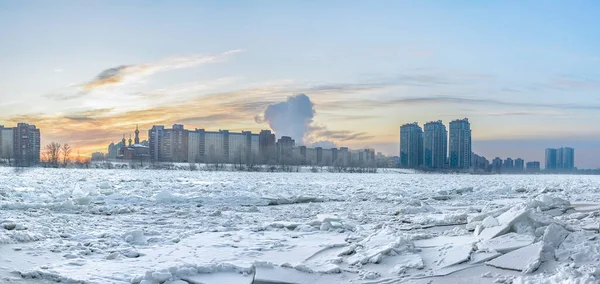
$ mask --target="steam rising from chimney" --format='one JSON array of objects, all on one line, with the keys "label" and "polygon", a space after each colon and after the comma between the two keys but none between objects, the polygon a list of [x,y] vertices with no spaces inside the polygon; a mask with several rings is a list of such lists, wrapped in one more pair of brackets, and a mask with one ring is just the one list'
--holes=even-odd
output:
[{"label": "steam rising from chimney", "polygon": [[286,101],[269,105],[265,111],[263,118],[257,117],[256,122],[264,121],[268,123],[277,136],[290,136],[298,142],[304,143],[307,135],[310,131],[310,125],[313,121],[313,118],[315,114],[314,105],[306,94],[300,94],[288,97]]}]

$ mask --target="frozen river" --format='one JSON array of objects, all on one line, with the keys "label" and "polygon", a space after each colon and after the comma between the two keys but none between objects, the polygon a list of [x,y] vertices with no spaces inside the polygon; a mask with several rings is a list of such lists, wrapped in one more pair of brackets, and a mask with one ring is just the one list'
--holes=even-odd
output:
[{"label": "frozen river", "polygon": [[8,168],[0,168],[0,283],[175,283],[422,283],[557,283],[577,280],[581,283],[599,283],[600,242],[598,235],[600,220],[600,176],[507,176],[429,175],[389,173],[365,174],[207,172],[193,171],[93,170],[36,169],[16,173]]}]

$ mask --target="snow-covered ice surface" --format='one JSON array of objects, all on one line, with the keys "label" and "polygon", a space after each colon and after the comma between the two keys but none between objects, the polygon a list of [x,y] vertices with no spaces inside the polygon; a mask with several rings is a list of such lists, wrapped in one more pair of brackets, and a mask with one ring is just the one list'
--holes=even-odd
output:
[{"label": "snow-covered ice surface", "polygon": [[213,172],[183,171],[34,169],[17,173],[8,168],[0,168],[0,283],[279,283],[600,283],[600,197],[600,176],[522,176],[429,175],[389,173],[370,174]]}]

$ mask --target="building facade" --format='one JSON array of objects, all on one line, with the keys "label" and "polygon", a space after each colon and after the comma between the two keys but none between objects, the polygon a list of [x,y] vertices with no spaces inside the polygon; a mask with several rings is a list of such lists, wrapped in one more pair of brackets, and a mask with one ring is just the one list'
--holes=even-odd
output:
[{"label": "building facade", "polygon": [[471,158],[472,152],[471,141],[471,131],[470,124],[467,118],[463,119],[455,120],[449,123],[450,132],[449,143],[449,167],[456,169],[469,169],[471,166]]},{"label": "building facade", "polygon": [[153,126],[148,135],[149,139],[150,159],[153,162],[175,162],[177,163],[188,162],[189,153],[188,152],[188,131],[184,129],[183,125],[176,124],[170,129],[165,129],[164,126]]},{"label": "building facade", "polygon": [[447,130],[442,121],[437,121],[435,122],[429,122],[424,125],[423,150],[424,161],[423,165],[428,168],[440,169],[446,167],[447,155],[448,148],[447,145],[448,138]]},{"label": "building facade", "polygon": [[104,153],[100,152],[93,152],[91,156],[91,161],[97,162],[104,161],[106,155]]},{"label": "building facade", "polygon": [[514,167],[514,163],[513,159],[509,157],[510,158],[506,158],[503,163],[503,169],[506,171],[512,171]]},{"label": "building facade", "polygon": [[277,160],[279,164],[290,164],[294,163],[294,160],[293,151],[295,147],[295,140],[288,136],[282,136],[281,138],[277,140],[276,146],[277,156]]},{"label": "building facade", "polygon": [[240,133],[230,132],[228,130],[210,131],[205,131],[203,128],[188,132],[188,161],[200,163],[251,163],[258,162],[259,148],[259,135],[244,131]]},{"label": "building facade", "polygon": [[545,154],[545,171],[573,171],[575,168],[574,164],[574,160],[575,156],[574,149],[569,147],[562,147],[557,149],[551,148],[546,149]]},{"label": "building facade", "polygon": [[276,138],[274,134],[269,130],[262,130],[259,135],[258,139],[259,149],[259,156],[262,163],[275,162],[276,158]]},{"label": "building facade", "polygon": [[502,171],[503,161],[500,157],[497,157],[493,159],[492,164],[492,171],[496,172],[500,172]]},{"label": "building facade", "polygon": [[14,161],[16,166],[23,166],[27,167],[39,164],[40,160],[40,137],[40,130],[35,127],[35,125],[31,125],[24,123],[19,123],[13,130],[13,153]]},{"label": "building facade", "polygon": [[13,128],[4,128],[6,127],[0,125],[0,159],[11,160],[15,157],[13,157],[14,146],[13,139],[14,141],[13,132]]},{"label": "building facade", "polygon": [[400,167],[407,168],[420,168],[423,164],[423,132],[421,127],[416,123],[405,124],[400,127]]},{"label": "building facade", "polygon": [[540,170],[540,162],[534,161],[530,162],[527,162],[526,165],[526,171],[529,172],[539,172]]},{"label": "building facade", "polygon": [[523,159],[519,158],[517,158],[514,162],[514,169],[516,172],[520,172],[524,171],[525,167],[525,163]]},{"label": "building facade", "polygon": [[556,170],[557,168],[557,149],[556,149],[549,148],[545,150],[545,170],[550,171]]},{"label": "building facade", "polygon": [[165,130],[164,126],[160,126],[154,125],[149,131],[148,137],[149,141],[150,155],[150,160],[153,162],[160,162],[165,160],[163,147],[164,141],[164,134]]},{"label": "building facade", "polygon": [[477,155],[478,154],[472,154],[472,165],[474,170],[478,172],[488,172],[490,169],[490,163],[486,157]]},{"label": "building facade", "polygon": [[575,169],[574,162],[574,149],[569,147],[562,147],[558,149],[557,150],[557,166],[560,170],[565,171],[572,171]]}]

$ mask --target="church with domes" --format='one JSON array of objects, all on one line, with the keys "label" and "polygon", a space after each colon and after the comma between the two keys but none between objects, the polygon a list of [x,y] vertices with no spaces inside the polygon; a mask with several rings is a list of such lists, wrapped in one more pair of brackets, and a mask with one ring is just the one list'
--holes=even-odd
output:
[{"label": "church with domes", "polygon": [[133,140],[130,134],[128,141],[124,134],[121,141],[117,144],[112,143],[109,147],[109,157],[114,159],[115,157],[117,160],[134,161],[144,161],[149,160],[150,156],[150,150],[147,141],[141,141],[139,136],[140,132],[138,125],[134,132],[135,136]]}]

